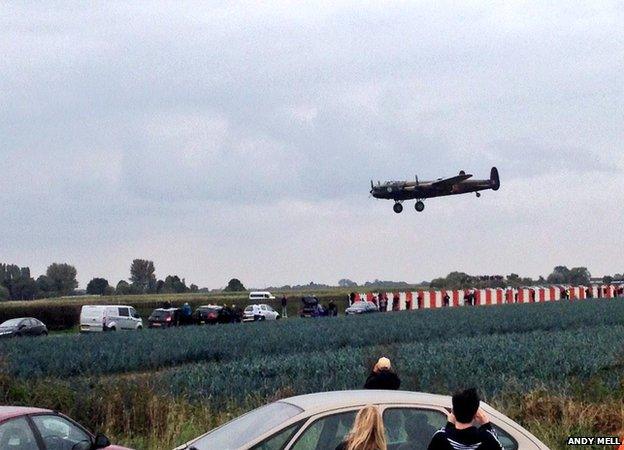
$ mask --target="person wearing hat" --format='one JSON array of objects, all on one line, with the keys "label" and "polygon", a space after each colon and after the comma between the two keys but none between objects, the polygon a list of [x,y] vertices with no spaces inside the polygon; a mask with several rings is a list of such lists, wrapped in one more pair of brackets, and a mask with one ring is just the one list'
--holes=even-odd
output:
[{"label": "person wearing hat", "polygon": [[368,377],[363,388],[368,389],[393,390],[399,390],[401,382],[397,374],[393,371],[390,360],[386,357],[381,357],[374,366],[372,372]]}]

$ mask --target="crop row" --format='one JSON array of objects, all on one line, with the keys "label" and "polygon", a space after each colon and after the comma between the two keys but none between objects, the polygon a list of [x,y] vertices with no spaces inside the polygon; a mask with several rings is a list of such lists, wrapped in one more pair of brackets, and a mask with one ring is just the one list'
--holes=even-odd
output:
[{"label": "crop row", "polygon": [[583,382],[602,372],[611,374],[615,384],[624,369],[620,348],[624,337],[624,325],[592,327],[566,331],[543,331],[463,338],[454,334],[445,341],[402,344],[385,347],[370,346],[353,349],[323,349],[303,354],[277,355],[256,355],[248,359],[220,364],[209,363],[187,366],[166,370],[155,375],[154,384],[167,394],[185,397],[197,402],[207,402],[214,407],[232,400],[242,401],[249,395],[268,397],[284,391],[299,394],[322,391],[361,388],[373,361],[382,353],[390,355],[402,381],[402,389],[446,394],[462,387],[477,386],[489,397],[511,392],[524,392],[543,387],[552,392],[564,393],[576,382]]},{"label": "crop row", "polygon": [[23,378],[93,375],[151,370],[190,363],[216,361],[244,361],[259,354],[284,356],[309,353],[324,349],[350,349],[401,343],[431,343],[459,336],[466,338],[493,335],[493,340],[503,342],[505,334],[538,331],[562,331],[602,325],[624,325],[624,300],[587,300],[580,302],[511,305],[371,314],[366,316],[313,319],[291,319],[273,322],[216,326],[198,326],[166,330],[146,330],[135,332],[53,336],[42,339],[11,340],[0,344],[3,372]]}]

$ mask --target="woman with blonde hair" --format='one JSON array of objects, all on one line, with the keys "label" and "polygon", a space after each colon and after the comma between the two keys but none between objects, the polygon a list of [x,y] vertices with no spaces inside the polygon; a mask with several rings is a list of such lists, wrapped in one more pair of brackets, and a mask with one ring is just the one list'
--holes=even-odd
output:
[{"label": "woman with blonde hair", "polygon": [[367,405],[360,410],[357,415],[352,429],[346,438],[346,440],[339,445],[335,450],[387,450],[386,440],[384,427],[381,415],[377,407],[373,405]]}]

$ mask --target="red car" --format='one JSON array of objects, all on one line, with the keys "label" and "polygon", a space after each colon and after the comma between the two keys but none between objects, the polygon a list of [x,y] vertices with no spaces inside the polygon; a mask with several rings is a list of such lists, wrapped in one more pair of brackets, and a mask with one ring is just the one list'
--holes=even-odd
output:
[{"label": "red car", "polygon": [[76,422],[61,414],[50,410],[26,407],[0,406],[0,449],[5,450],[94,450],[98,449],[115,450],[131,450],[124,447],[111,445],[109,439],[102,434],[94,435]]}]

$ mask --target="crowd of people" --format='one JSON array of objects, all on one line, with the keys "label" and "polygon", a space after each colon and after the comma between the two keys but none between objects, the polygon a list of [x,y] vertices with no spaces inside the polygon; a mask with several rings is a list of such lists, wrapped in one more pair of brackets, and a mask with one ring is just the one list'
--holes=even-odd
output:
[{"label": "crowd of people", "polygon": [[[483,450],[504,450],[486,412],[480,406],[480,398],[474,387],[456,393],[452,397],[452,411],[448,414],[446,425],[425,438],[428,440],[428,450],[456,450],[460,449]],[[387,450],[386,434],[382,416],[378,408],[374,405],[367,405],[358,412],[350,432],[335,450]],[[393,370],[390,360],[386,357],[381,357],[374,366],[364,385],[364,389],[384,389],[395,390],[399,389],[401,383],[397,373]],[[425,439],[421,435],[408,438]],[[425,442],[419,442],[420,446],[424,448]]]}]

